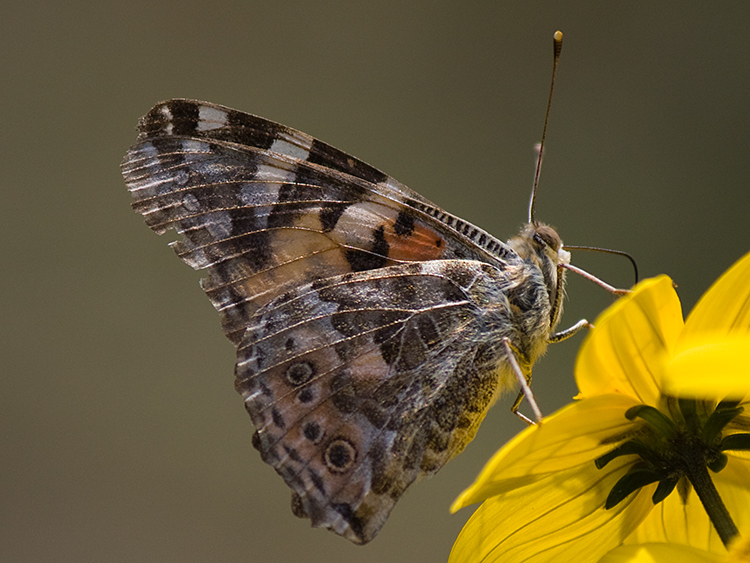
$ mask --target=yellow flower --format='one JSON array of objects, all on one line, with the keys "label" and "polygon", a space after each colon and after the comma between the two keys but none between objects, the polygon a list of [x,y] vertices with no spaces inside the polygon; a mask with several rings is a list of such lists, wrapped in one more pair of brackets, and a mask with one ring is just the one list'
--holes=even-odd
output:
[{"label": "yellow flower", "polygon": [[750,563],[750,543],[743,538],[731,545],[729,552],[721,555],[696,548],[674,543],[651,543],[622,545],[608,552],[598,563],[655,563],[679,561],[681,563]]},{"label": "yellow flower", "polygon": [[601,559],[599,563],[655,563],[679,561],[681,563],[735,563],[735,561],[728,559],[727,555],[720,555],[702,550],[678,544],[656,543],[646,543],[648,544],[625,545],[619,546],[608,553]]},{"label": "yellow flower", "polygon": [[[580,351],[576,368],[578,399],[545,419],[543,424],[526,429],[493,456],[474,483],[454,501],[453,511],[474,503],[484,501],[464,527],[452,550],[450,562],[490,561],[599,561],[612,550],[609,561],[649,561],[648,549],[671,548],[726,557],[725,541],[732,538],[731,525],[720,538],[692,484],[699,481],[698,490],[713,489],[723,501],[731,523],[750,531],[750,443],[750,416],[742,411],[750,397],[750,253],[728,270],[707,292],[684,323],[678,297],[668,276],[645,280],[601,315]],[[616,558],[618,553],[641,553],[637,558]],[[717,508],[710,498],[707,506]]]}]

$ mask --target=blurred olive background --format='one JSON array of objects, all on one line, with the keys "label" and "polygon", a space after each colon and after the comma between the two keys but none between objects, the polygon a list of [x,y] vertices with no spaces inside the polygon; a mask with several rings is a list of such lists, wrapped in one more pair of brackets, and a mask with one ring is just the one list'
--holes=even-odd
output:
[{"label": "blurred olive background", "polygon": [[[160,99],[194,96],[256,113],[306,131],[377,166],[444,207],[507,240],[525,220],[533,167],[533,144],[540,138],[549,83],[553,31],[566,33],[537,208],[538,218],[557,226],[565,242],[625,249],[635,255],[644,277],[666,272],[677,282],[686,312],[716,277],[750,248],[748,221],[750,45],[746,36],[750,14],[747,2],[327,2],[133,2],[122,3],[6,1],[0,17],[1,185],[0,228],[2,232],[0,426],[0,560],[21,562],[245,561],[444,561],[471,508],[450,516],[449,502],[471,482],[489,456],[524,425],[509,412],[510,397],[494,408],[475,442],[436,477],[409,490],[374,543],[359,548],[290,514],[288,489],[250,446],[251,424],[233,387],[234,348],[222,337],[217,316],[196,282],[201,276],[181,263],[165,244],[175,236],[156,237],[133,211],[119,171],[120,160],[135,137],[136,120]],[[543,412],[550,413],[574,396],[573,360],[582,336],[552,347],[535,371],[534,387]],[[564,326],[584,316],[592,320],[612,300],[603,290],[581,279],[571,279]],[[616,257],[575,253],[573,261],[620,287],[633,283],[629,263]]]}]

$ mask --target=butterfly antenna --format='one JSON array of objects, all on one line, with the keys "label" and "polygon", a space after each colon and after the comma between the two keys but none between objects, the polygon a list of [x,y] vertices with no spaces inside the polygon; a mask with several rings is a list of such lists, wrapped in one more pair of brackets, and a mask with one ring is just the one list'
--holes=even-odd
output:
[{"label": "butterfly antenna", "polygon": [[576,250],[593,251],[623,256],[630,260],[633,267],[635,278],[635,283],[637,284],[639,280],[639,274],[636,261],[632,255],[624,251],[588,246],[584,246],[564,245],[564,250]]},{"label": "butterfly antenna", "polygon": [[563,34],[558,29],[553,36],[554,48],[552,77],[542,136],[538,151],[536,167],[529,209],[529,223],[535,223],[534,215],[535,207],[535,198],[540,174],[547,128],[553,94],[556,73],[561,51]]}]

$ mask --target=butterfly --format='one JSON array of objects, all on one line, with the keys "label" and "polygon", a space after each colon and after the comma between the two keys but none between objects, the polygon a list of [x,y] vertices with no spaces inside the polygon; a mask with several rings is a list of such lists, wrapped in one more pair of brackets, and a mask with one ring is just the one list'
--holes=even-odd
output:
[{"label": "butterfly", "polygon": [[442,209],[379,170],[311,136],[269,120],[215,104],[175,98],[155,105],[140,121],[138,138],[121,165],[136,210],[158,235],[174,228],[182,237],[170,245],[188,266],[208,271],[201,285],[220,315],[223,331],[237,349],[235,385],[255,426],[252,443],[292,490],[292,512],[361,545],[373,539],[408,486],[435,473],[471,441],[488,409],[503,391],[517,387],[517,373],[530,381],[531,367],[550,342],[567,336],[571,331],[553,332],[560,315],[568,254],[552,227],[532,221],[507,243]]}]

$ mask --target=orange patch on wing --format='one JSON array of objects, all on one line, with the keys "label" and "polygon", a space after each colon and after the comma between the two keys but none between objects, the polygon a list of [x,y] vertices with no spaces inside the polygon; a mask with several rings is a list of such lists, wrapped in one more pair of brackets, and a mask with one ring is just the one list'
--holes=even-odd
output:
[{"label": "orange patch on wing", "polygon": [[272,263],[267,269],[257,272],[247,272],[233,286],[238,293],[247,298],[244,306],[248,311],[253,312],[284,292],[317,279],[330,277],[350,272],[351,268],[345,256],[345,249],[323,234],[310,231],[288,229],[275,231],[270,241],[269,251],[272,257]]},{"label": "orange patch on wing", "polygon": [[440,259],[445,251],[446,244],[443,238],[434,230],[415,220],[413,231],[405,236],[397,235],[392,227],[385,230],[385,239],[389,246],[388,258],[397,261],[420,261]]}]

